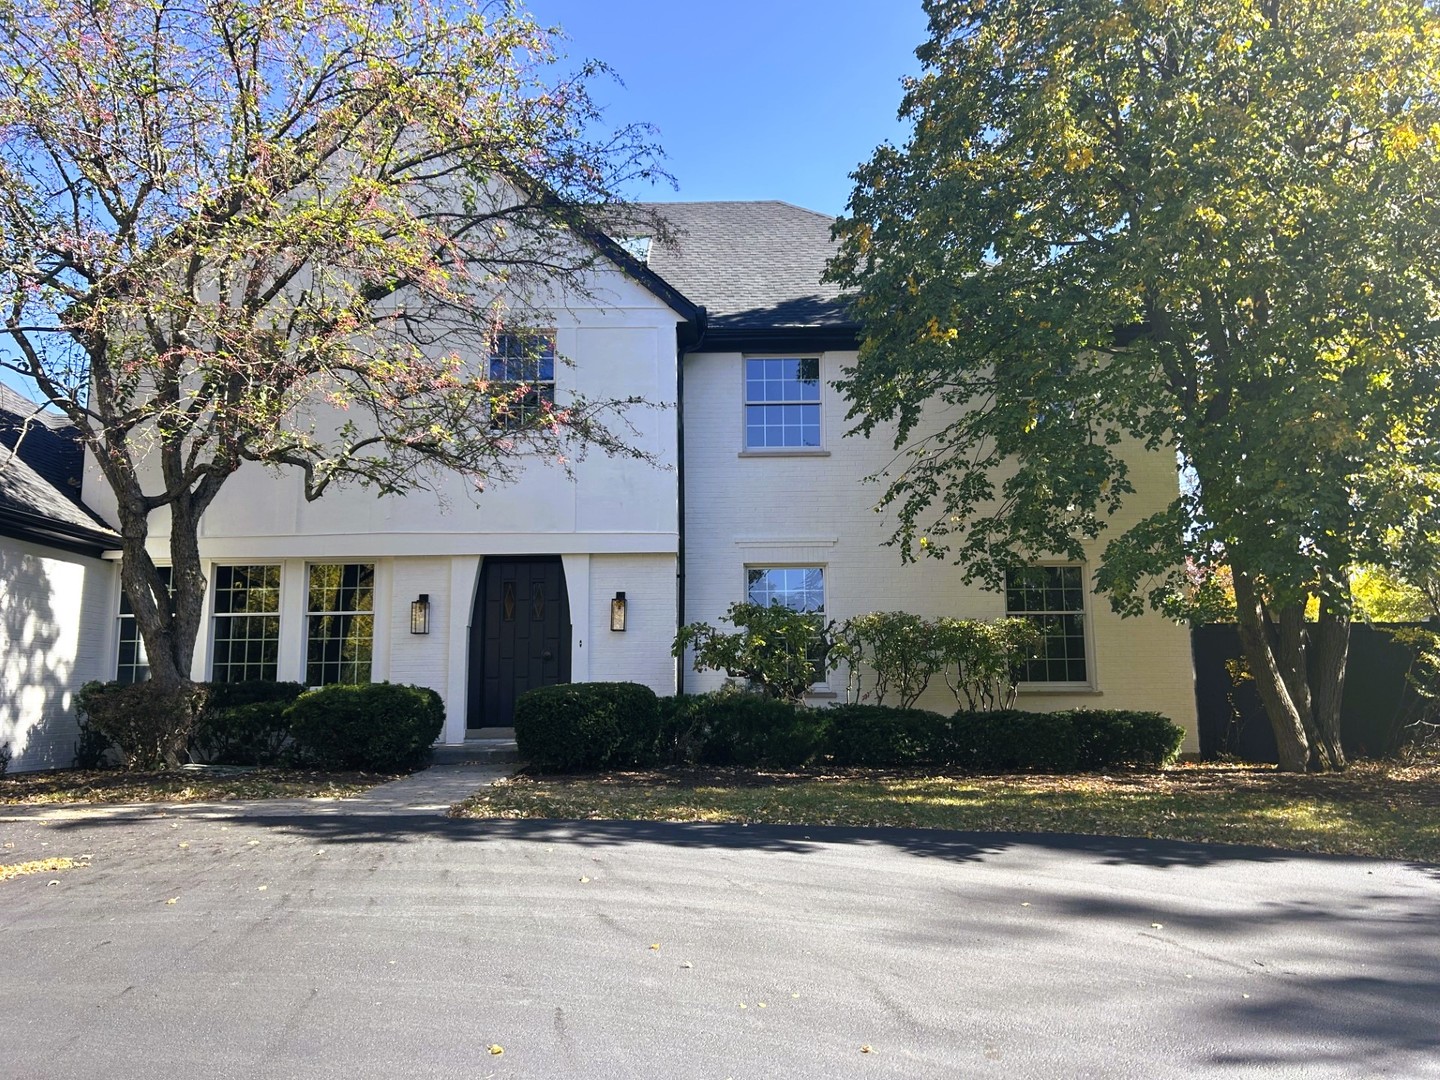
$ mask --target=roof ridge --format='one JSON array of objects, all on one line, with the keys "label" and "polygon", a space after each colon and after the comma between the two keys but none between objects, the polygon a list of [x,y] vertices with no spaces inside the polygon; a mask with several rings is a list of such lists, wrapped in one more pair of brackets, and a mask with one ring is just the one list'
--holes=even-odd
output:
[{"label": "roof ridge", "polygon": [[722,199],[718,200],[690,200],[644,201],[636,202],[637,206],[662,208],[669,206],[684,206],[688,207],[707,206],[781,206],[818,217],[828,222],[837,220],[834,216],[781,199]]}]

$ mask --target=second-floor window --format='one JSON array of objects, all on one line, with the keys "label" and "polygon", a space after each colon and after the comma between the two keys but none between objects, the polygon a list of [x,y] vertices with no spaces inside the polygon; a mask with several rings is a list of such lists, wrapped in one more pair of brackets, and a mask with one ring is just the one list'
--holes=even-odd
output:
[{"label": "second-floor window", "polygon": [[554,405],[555,387],[556,351],[553,334],[505,332],[496,336],[489,359],[488,372],[495,395],[493,422],[496,428],[519,429],[531,426]]},{"label": "second-floor window", "polygon": [[818,449],[821,445],[819,358],[767,358],[746,358],[745,365],[745,449],[750,450],[783,449]]}]

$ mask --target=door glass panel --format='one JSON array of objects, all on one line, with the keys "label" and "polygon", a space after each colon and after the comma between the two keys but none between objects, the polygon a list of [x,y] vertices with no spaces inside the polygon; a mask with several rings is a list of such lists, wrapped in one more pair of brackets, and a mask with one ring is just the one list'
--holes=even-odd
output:
[{"label": "door glass panel", "polygon": [[515,616],[516,600],[514,583],[506,580],[503,584],[502,605],[502,620],[508,622],[513,621]]},{"label": "door glass panel", "polygon": [[535,583],[532,587],[532,613],[534,621],[542,621],[544,617],[545,603],[543,585],[539,583]]}]

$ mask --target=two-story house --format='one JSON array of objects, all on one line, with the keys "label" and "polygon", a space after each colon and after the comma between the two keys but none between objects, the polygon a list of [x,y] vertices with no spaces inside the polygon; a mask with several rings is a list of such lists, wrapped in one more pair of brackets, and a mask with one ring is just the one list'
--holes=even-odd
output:
[{"label": "two-story house", "polygon": [[[963,585],[958,569],[935,560],[905,566],[885,541],[893,523],[872,509],[880,488],[864,481],[895,454],[888,440],[846,437],[846,404],[832,384],[855,355],[857,330],[834,288],[819,283],[831,247],[828,217],[780,202],[668,203],[660,208],[677,230],[673,242],[625,237],[625,254],[598,271],[587,293],[554,304],[546,341],[506,342],[475,362],[497,379],[523,377],[561,398],[573,390],[642,398],[654,406],[630,412],[636,439],[661,465],[591,455],[566,472],[540,460],[527,462],[517,483],[481,492],[458,475],[442,492],[379,499],[362,489],[343,489],[307,503],[297,479],[248,465],[233,477],[203,519],[199,546],[209,583],[209,626],[197,645],[192,673],[196,679],[270,678],[306,682],[385,680],[433,686],[447,702],[443,742],[460,743],[480,728],[508,726],[517,694],[532,686],[561,681],[634,680],[665,694],[715,688],[724,676],[693,671],[669,655],[676,628],[685,621],[716,621],[734,601],[780,602],[837,619],[876,609],[987,618],[1012,613],[1046,620],[1047,656],[1027,668],[1021,705],[1038,708],[1091,707],[1158,709],[1187,728],[1187,750],[1197,749],[1188,631],[1153,615],[1122,621],[1088,591],[1092,564],[1052,564],[1041,587],[1011,588],[1003,595]],[[112,573],[100,599],[83,598],[84,619],[105,627],[80,670],[133,680],[145,674],[143,650]],[[40,716],[9,685],[0,695],[0,742],[8,741],[24,768],[33,732],[74,732],[65,702],[51,702]],[[1178,479],[1173,458],[1156,452],[1133,463],[1136,519],[1173,499]],[[109,491],[93,472],[85,478],[84,503],[104,520],[115,521]],[[817,705],[842,694],[843,672],[813,694]],[[955,707],[942,684],[919,702],[939,710]],[[152,531],[152,555],[166,558],[164,521]]]}]

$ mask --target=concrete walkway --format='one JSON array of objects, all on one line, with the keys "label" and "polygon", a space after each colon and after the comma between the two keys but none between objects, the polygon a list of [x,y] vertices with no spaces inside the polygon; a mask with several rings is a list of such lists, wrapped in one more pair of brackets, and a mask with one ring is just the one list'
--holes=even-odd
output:
[{"label": "concrete walkway", "polygon": [[115,818],[136,819],[183,816],[214,819],[289,817],[312,815],[319,817],[444,817],[451,805],[513,773],[514,765],[475,762],[435,765],[350,798],[308,798],[204,802],[12,806],[0,806],[0,821],[68,821]]}]

